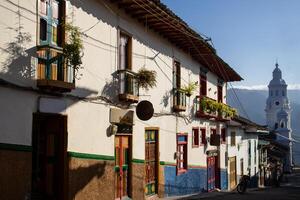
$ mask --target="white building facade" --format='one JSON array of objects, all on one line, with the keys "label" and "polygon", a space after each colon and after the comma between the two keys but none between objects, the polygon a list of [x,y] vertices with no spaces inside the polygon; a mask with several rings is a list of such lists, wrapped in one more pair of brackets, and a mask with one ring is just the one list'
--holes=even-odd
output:
[{"label": "white building facade", "polygon": [[227,134],[227,142],[228,162],[227,166],[228,180],[228,189],[231,190],[235,189],[240,180],[243,175],[247,175],[250,176],[250,187],[258,187],[260,174],[259,162],[258,139],[259,134],[265,133],[269,132],[265,128],[250,121],[246,119],[241,117],[237,117],[228,123]]},{"label": "white building facade", "polygon": [[[212,105],[226,106],[227,81],[241,81],[241,77],[218,56],[213,48],[168,9],[155,1],[147,0],[148,3],[139,3],[133,0],[123,1],[89,0],[90,1],[38,0],[19,1],[14,0],[1,2],[0,13],[1,24],[0,41],[1,52],[0,63],[0,128],[0,183],[1,187],[0,200],[8,196],[12,199],[23,199],[28,195],[58,199],[145,199],[176,195],[180,195],[228,188],[227,170],[225,156],[228,147],[225,142],[226,123],[231,117],[223,115],[222,110],[214,109]],[[81,67],[75,77],[74,69],[66,66],[63,60],[63,50],[65,39],[64,20],[80,28],[84,48]],[[142,68],[155,71],[157,86],[144,91],[136,85],[134,75]],[[135,110],[138,102],[146,100],[152,103],[155,115],[147,121],[140,120],[136,116]],[[193,82],[197,82],[198,87],[189,98],[180,88]],[[159,19],[154,15],[161,11]]]}]

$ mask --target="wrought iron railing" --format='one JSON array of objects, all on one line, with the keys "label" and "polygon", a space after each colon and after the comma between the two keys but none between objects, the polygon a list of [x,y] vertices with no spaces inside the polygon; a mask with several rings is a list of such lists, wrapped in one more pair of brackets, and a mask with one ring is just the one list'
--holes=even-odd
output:
[{"label": "wrought iron railing", "polygon": [[174,88],[173,91],[173,95],[174,109],[178,111],[184,111],[186,108],[186,93],[180,89],[176,88]]},{"label": "wrought iron railing", "polygon": [[135,73],[129,70],[118,70],[119,82],[119,94],[127,94],[135,96],[138,96],[139,94],[139,90],[137,78]]}]

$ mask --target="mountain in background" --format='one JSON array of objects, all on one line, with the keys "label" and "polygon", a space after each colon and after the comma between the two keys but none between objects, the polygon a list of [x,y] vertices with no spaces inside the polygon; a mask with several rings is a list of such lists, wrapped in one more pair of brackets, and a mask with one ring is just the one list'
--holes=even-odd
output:
[{"label": "mountain in background", "polygon": [[[257,90],[235,89],[229,89],[227,93],[227,103],[231,106],[237,109],[239,114],[257,123],[262,125],[266,125],[266,117],[264,109],[266,104],[266,100],[268,96],[268,91],[264,90]],[[288,90],[288,98],[289,98],[292,110],[291,119],[292,131],[292,135],[294,139],[300,141],[300,90]],[[300,165],[300,143],[294,143],[294,149],[293,147],[295,162]],[[242,105],[241,107],[240,102]]]}]

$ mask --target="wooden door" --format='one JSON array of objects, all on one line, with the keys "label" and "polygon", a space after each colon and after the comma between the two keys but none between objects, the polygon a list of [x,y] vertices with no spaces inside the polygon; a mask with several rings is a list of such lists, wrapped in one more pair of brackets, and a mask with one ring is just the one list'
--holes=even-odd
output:
[{"label": "wooden door", "polygon": [[207,158],[207,167],[208,183],[208,191],[211,191],[215,189],[215,165],[216,165],[215,161],[215,157],[213,156]]},{"label": "wooden door", "polygon": [[116,135],[118,136],[115,136],[115,162],[116,190],[116,199],[120,199],[127,198],[129,195],[130,179],[129,181],[130,175],[129,177],[130,157],[130,140],[129,136],[120,135]]},{"label": "wooden door", "polygon": [[229,158],[230,166],[229,164],[230,168],[230,189],[234,189],[235,188],[237,183],[236,182],[236,157],[231,157]]},{"label": "wooden door", "polygon": [[158,193],[158,161],[159,163],[158,154],[158,131],[156,130],[146,130],[145,135],[145,169],[146,173],[145,182],[145,192],[146,196],[148,196],[153,195]]},{"label": "wooden door", "polygon": [[33,178],[32,189],[34,193],[38,193],[43,199],[48,200],[62,200],[67,198],[67,185],[67,173],[68,169],[67,162],[67,120],[66,116],[50,114],[34,114],[33,121],[33,167]]}]

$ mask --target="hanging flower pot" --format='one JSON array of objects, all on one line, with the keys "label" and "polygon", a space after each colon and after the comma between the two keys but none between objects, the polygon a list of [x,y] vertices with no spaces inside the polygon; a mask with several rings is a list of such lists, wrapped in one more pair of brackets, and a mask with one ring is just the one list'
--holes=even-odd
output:
[{"label": "hanging flower pot", "polygon": [[144,89],[147,90],[156,86],[156,72],[153,70],[149,70],[144,67],[143,67],[136,74],[139,87]]}]

